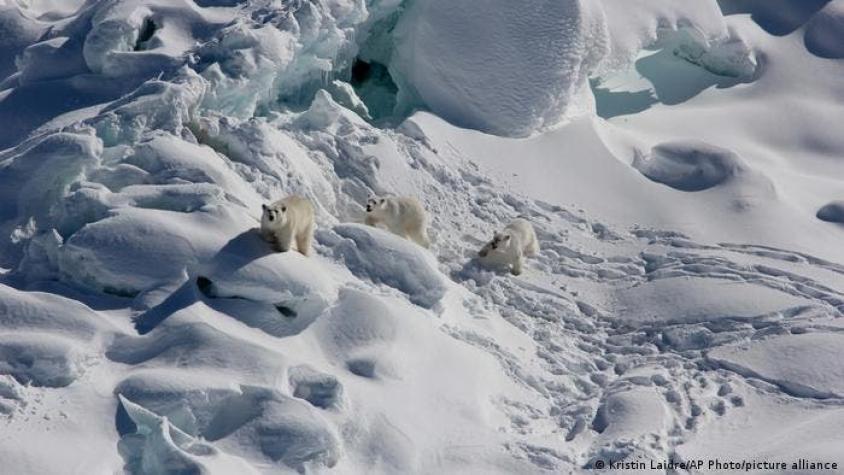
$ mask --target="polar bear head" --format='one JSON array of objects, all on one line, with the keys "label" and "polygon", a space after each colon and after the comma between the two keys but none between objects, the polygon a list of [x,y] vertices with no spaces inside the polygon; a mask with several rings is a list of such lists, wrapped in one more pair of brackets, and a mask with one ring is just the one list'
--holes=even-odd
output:
[{"label": "polar bear head", "polygon": [[487,243],[478,253],[480,257],[484,258],[491,254],[500,253],[505,254],[509,252],[512,242],[512,236],[508,233],[495,233],[492,240]]},{"label": "polar bear head", "polygon": [[366,212],[376,214],[380,211],[386,209],[387,205],[387,199],[383,197],[372,196],[367,200],[366,207]]},{"label": "polar bear head", "polygon": [[283,227],[287,223],[288,217],[287,211],[288,211],[286,204],[278,204],[270,205],[262,204],[262,213],[261,224],[262,228],[266,229]]}]

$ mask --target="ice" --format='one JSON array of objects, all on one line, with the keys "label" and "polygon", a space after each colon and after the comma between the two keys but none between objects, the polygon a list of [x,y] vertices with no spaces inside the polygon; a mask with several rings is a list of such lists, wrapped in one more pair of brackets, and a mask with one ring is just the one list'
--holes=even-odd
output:
[{"label": "ice", "polygon": [[258,473],[241,459],[224,454],[205,442],[199,441],[172,426],[167,418],[163,418],[121,396],[120,403],[137,428],[137,433],[126,436],[121,440],[121,451],[127,463],[124,467],[129,473],[183,473],[196,471],[206,473]]},{"label": "ice", "polygon": [[[533,131],[551,126],[580,109],[589,110],[591,99],[587,91],[587,77],[600,61],[608,42],[606,26],[600,4],[572,0],[544,4],[538,7],[524,2],[508,2],[504,5],[489,2],[449,1],[414,2],[401,17],[394,33],[396,39],[395,52],[390,64],[391,72],[399,87],[401,101],[411,104],[418,102],[430,108],[433,112],[457,125],[512,136],[526,135]],[[532,25],[528,30],[507,25]]]},{"label": "ice", "polygon": [[[554,2],[210,0],[0,0],[0,455],[5,470],[24,473],[579,473],[604,462],[626,460],[800,458],[841,461],[841,317],[844,307],[842,154],[838,0],[563,0]],[[314,202],[317,234],[311,255],[275,252],[257,231],[262,204],[295,194]],[[431,249],[362,223],[366,199],[372,194],[415,196],[429,213]],[[534,226],[541,250],[518,276],[484,270],[475,257],[492,232],[520,217]]]}]

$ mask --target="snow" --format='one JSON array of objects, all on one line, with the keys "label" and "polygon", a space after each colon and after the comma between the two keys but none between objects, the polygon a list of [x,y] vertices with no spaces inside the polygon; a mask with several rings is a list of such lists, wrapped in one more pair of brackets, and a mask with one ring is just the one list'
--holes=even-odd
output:
[{"label": "snow", "polygon": [[708,356],[711,360],[742,373],[747,373],[779,385],[788,393],[800,396],[817,398],[840,397],[844,389],[841,383],[844,370],[838,354],[841,343],[841,337],[833,333],[807,333],[784,337],[774,337],[737,346],[725,346],[710,352]]},{"label": "snow", "polygon": [[[840,449],[844,398],[841,332],[844,307],[844,161],[839,0],[625,0],[529,2],[447,1],[108,0],[0,2],[0,459],[14,473],[580,473],[602,461],[719,459],[807,459],[844,464]],[[274,252],[258,233],[261,204],[298,194],[314,202],[317,230],[312,256]],[[430,249],[364,223],[364,201],[372,195],[416,196],[430,214]],[[520,276],[480,264],[476,253],[495,231],[518,217],[532,223],[541,252],[526,259]]]},{"label": "snow", "polygon": [[632,288],[621,290],[617,297],[621,306],[621,318],[630,323],[647,323],[652,325],[678,322],[693,323],[718,320],[722,318],[745,319],[804,305],[808,305],[811,301],[766,287],[738,282],[723,281],[703,277],[673,276],[667,273],[661,279],[653,272],[654,280]]},{"label": "snow", "polygon": [[[516,1],[502,5],[494,2],[444,1],[414,2],[396,26],[396,51],[390,65],[404,96],[416,97],[435,113],[457,125],[506,135],[519,136],[558,123],[570,109],[588,108],[587,75],[600,59],[607,35],[600,8],[578,0],[545,2],[538,6]],[[518,25],[532,25],[526,29]]]},{"label": "snow", "polygon": [[682,191],[700,191],[729,182],[747,171],[747,167],[740,158],[730,151],[703,143],[693,143],[674,142],[656,145],[653,149],[651,157],[647,158],[638,157],[633,166],[649,179]]},{"label": "snow", "polygon": [[829,3],[819,12],[813,16],[806,25],[805,42],[807,49],[811,52],[823,58],[840,58],[844,57],[844,50],[841,46],[842,42],[842,26],[844,26],[844,2],[837,0]]},{"label": "snow", "polygon": [[816,215],[820,220],[837,223],[844,223],[844,201],[834,201],[825,205],[819,209]]},{"label": "snow", "polygon": [[348,224],[334,227],[334,231],[340,238],[339,242],[332,243],[337,257],[341,259],[352,273],[361,278],[366,278],[376,283],[381,283],[406,293],[410,301],[424,307],[431,308],[437,304],[446,291],[445,282],[438,270],[436,263],[420,246],[390,234],[383,230]]}]

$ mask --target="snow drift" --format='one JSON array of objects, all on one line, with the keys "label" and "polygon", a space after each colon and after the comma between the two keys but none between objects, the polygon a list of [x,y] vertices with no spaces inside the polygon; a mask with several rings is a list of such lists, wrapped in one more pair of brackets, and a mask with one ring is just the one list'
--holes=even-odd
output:
[{"label": "snow drift", "polygon": [[[569,473],[630,456],[662,460],[686,454],[710,457],[732,450],[766,455],[747,440],[767,440],[797,456],[840,459],[840,319],[844,301],[841,231],[840,210],[843,142],[832,124],[840,123],[841,63],[833,59],[837,3],[801,9],[786,24],[796,34],[771,35],[755,1],[749,17],[732,1],[621,1],[491,2],[149,0],[75,1],[34,0],[0,5],[0,380],[0,434],[0,457],[10,470],[28,473],[199,473]],[[313,257],[274,253],[255,232],[262,204],[290,194],[300,194],[314,202],[318,227]],[[365,199],[372,194],[417,195],[431,215],[432,250],[362,224]],[[518,216],[532,221],[542,250],[519,277],[477,265],[474,256],[492,232]],[[630,78],[648,107],[595,118],[593,104],[601,88],[618,95]]]}]

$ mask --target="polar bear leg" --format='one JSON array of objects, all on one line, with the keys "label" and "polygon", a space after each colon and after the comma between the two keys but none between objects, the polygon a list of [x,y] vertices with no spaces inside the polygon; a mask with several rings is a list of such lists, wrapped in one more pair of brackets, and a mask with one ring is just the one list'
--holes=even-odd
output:
[{"label": "polar bear leg", "polygon": [[424,225],[415,224],[410,226],[406,227],[404,231],[404,236],[409,239],[426,248],[430,248],[430,241],[427,235]]},{"label": "polar bear leg", "polygon": [[520,275],[522,272],[522,265],[523,257],[521,253],[518,253],[515,257],[512,263],[511,272],[514,275]]},{"label": "polar bear leg", "polygon": [[292,237],[290,230],[285,230],[283,231],[277,231],[275,234],[275,246],[277,251],[282,252],[287,252],[291,247],[292,241]]},{"label": "polar bear leg", "polygon": [[314,227],[313,223],[311,223],[296,236],[297,246],[298,251],[302,254],[306,256],[310,255],[310,251],[311,249],[314,232]]},{"label": "polar bear leg", "polygon": [[527,246],[524,254],[530,257],[536,256],[539,252],[539,248],[538,241],[535,234],[531,234],[530,241]]}]

